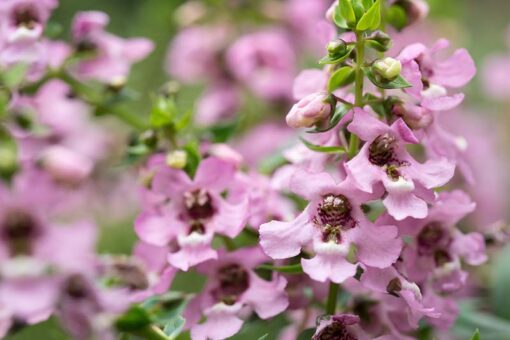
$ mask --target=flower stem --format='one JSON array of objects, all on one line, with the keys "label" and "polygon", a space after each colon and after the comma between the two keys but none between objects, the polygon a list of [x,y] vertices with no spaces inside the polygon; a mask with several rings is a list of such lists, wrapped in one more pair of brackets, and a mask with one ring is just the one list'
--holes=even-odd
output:
[{"label": "flower stem", "polygon": [[[364,62],[364,45],[363,32],[356,31],[356,54],[355,77],[355,107],[363,107],[363,88],[364,76],[362,67]],[[349,158],[353,158],[358,151],[359,145],[359,138],[355,134],[351,134],[349,142],[349,153],[348,151]]]},{"label": "flower stem", "polygon": [[338,283],[330,282],[328,296],[326,307],[326,314],[330,315],[334,315],[336,310],[337,300],[337,298],[339,287]]}]

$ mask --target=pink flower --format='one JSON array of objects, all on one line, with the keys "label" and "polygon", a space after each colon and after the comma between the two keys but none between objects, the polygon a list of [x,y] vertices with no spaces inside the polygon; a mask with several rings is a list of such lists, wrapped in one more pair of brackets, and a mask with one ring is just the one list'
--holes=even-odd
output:
[{"label": "pink flower", "polygon": [[361,209],[361,204],[371,199],[371,195],[363,193],[355,188],[349,179],[338,183],[327,173],[312,174],[302,171],[297,173],[291,178],[290,189],[310,202],[303,212],[295,220],[288,222],[273,221],[260,226],[260,243],[265,252],[274,259],[288,258],[298,255],[302,248],[311,244],[315,254],[311,259],[301,259],[303,269],[312,279],[323,282],[328,279],[339,284],[356,273],[356,265],[346,260],[351,248],[355,246],[357,261],[369,265],[381,268],[389,266],[398,258],[402,245],[401,240],[397,238],[397,229],[392,226],[376,226],[367,220]]},{"label": "pink flower", "polygon": [[180,31],[176,36],[169,47],[166,59],[166,69],[169,74],[184,83],[189,84],[201,82],[207,80],[214,79],[221,75],[222,71],[218,61],[220,52],[224,49],[228,41],[229,31],[227,27],[221,26],[193,26]]},{"label": "pink flower", "polygon": [[360,340],[368,340],[369,338],[358,326],[360,319],[357,315],[347,314],[340,314],[327,317],[320,319],[318,326],[315,333],[312,337],[312,340],[342,339],[351,340],[357,339]]},{"label": "pink flower", "polygon": [[[275,275],[270,281],[262,280],[254,271],[255,267],[268,260],[259,248],[245,248],[229,253],[222,251],[217,261],[210,261],[202,264],[198,267],[198,271],[208,276],[208,283],[201,293],[190,302],[184,314],[193,339],[200,340],[212,339],[214,340],[227,338],[237,333],[241,329],[243,322],[242,317],[253,310],[261,319],[268,319],[284,311],[288,305],[288,301],[285,291],[286,281],[283,277]],[[198,323],[202,316],[207,319],[202,323]]]},{"label": "pink flower", "polygon": [[457,49],[452,56],[445,60],[439,60],[436,56],[437,53],[449,47],[449,42],[445,39],[439,39],[429,50],[422,44],[418,43],[412,44],[403,49],[397,58],[401,61],[403,69],[402,74],[413,86],[405,91],[421,100],[421,106],[432,111],[444,111],[453,108],[459,104],[464,98],[463,94],[455,94],[450,97],[447,93],[447,88],[459,88],[467,84],[473,77],[476,72],[476,68],[474,62],[466,49]]},{"label": "pink flower", "polygon": [[154,48],[152,42],[144,38],[138,38],[124,39],[106,32],[104,29],[108,23],[109,19],[106,13],[91,11],[78,13],[73,20],[73,29],[72,27],[73,39],[77,50],[82,50],[88,52],[92,52],[94,55],[80,62],[74,70],[77,76],[83,79],[92,79],[107,83],[124,82],[130,71],[131,65],[145,58]]},{"label": "pink flower", "polygon": [[290,98],[291,94],[295,63],[295,53],[287,37],[284,32],[277,30],[266,30],[246,35],[237,40],[228,50],[226,56],[226,62],[229,69],[238,81],[252,90],[256,95],[268,100],[278,100]]},{"label": "pink flower", "polygon": [[313,93],[305,97],[292,107],[286,118],[287,123],[290,127],[295,128],[311,127],[330,116],[331,110],[331,104],[327,101],[328,97],[327,92],[319,92],[317,93]]},{"label": "pink flower", "polygon": [[144,212],[138,216],[135,225],[135,229],[138,235],[143,241],[156,246],[167,246],[172,241],[176,243],[178,250],[168,253],[168,261],[176,267],[182,270],[186,270],[190,267],[207,260],[217,258],[217,252],[211,248],[212,237],[217,233],[230,237],[235,237],[243,229],[247,216],[247,200],[243,200],[236,204],[227,203],[221,194],[227,188],[234,177],[235,169],[231,163],[215,158],[206,158],[200,164],[192,181],[183,170],[173,169],[163,165],[157,169],[152,182],[152,190],[157,193],[162,194],[169,199],[168,204]]},{"label": "pink flower", "polygon": [[464,286],[468,274],[462,270],[461,261],[471,265],[479,265],[485,262],[487,258],[485,251],[485,241],[481,234],[474,232],[464,234],[454,226],[461,220],[475,209],[475,205],[465,193],[459,190],[451,192],[441,192],[426,218],[419,220],[409,218],[400,222],[385,219],[383,223],[393,223],[398,226],[402,235],[412,236],[414,241],[406,246],[402,256],[404,260],[402,264],[406,269],[407,277],[414,282],[421,283],[432,281],[435,291],[439,293],[450,293],[458,290]]},{"label": "pink flower", "polygon": [[96,228],[92,223],[85,221],[76,222],[68,225],[57,224],[53,220],[59,211],[58,206],[62,197],[61,193],[43,173],[32,171],[23,171],[16,176],[12,191],[0,186],[0,227],[1,231],[0,246],[0,270],[2,278],[0,285],[0,305],[4,306],[13,316],[29,323],[39,322],[47,318],[51,313],[57,298],[59,277],[64,274],[78,269],[85,273],[93,269]]},{"label": "pink flower", "polygon": [[392,310],[397,313],[402,313],[408,323],[412,327],[417,327],[417,323],[424,315],[433,318],[437,318],[441,315],[436,312],[433,307],[427,307],[423,302],[422,294],[418,286],[414,283],[407,281],[393,266],[385,269],[373,268],[365,268],[361,278],[361,283],[366,287],[376,292],[387,293],[386,299],[385,303],[388,309]]},{"label": "pink flower", "polygon": [[353,121],[348,127],[349,131],[357,135],[366,142],[356,156],[345,165],[348,174],[353,180],[358,188],[366,192],[372,192],[377,184],[382,183],[387,195],[383,202],[389,213],[397,220],[401,220],[409,216],[417,218],[425,218],[428,210],[426,201],[433,200],[432,189],[444,185],[452,178],[454,171],[454,164],[445,159],[437,160],[430,160],[423,164],[419,163],[412,158],[405,148],[405,144],[417,144],[418,140],[402,119],[398,119],[390,127],[361,109],[355,107]]}]

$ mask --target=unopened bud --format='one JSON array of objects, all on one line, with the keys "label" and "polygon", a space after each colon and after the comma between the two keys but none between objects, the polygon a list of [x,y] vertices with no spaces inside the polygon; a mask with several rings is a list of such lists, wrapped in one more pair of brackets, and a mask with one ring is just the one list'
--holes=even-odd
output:
[{"label": "unopened bud", "polygon": [[347,47],[345,41],[341,39],[336,39],[334,40],[329,42],[327,46],[327,50],[329,55],[334,57],[335,56],[341,56],[345,54],[347,50]]},{"label": "unopened bud", "polygon": [[381,31],[375,31],[368,37],[366,41],[369,46],[380,52],[386,52],[391,46],[392,41],[389,35]]},{"label": "unopened bud", "polygon": [[383,78],[387,80],[392,80],[399,76],[401,71],[402,66],[400,61],[393,58],[388,57],[383,59],[378,60],[374,63],[372,67],[373,71],[379,75]]},{"label": "unopened bud", "polygon": [[181,150],[177,150],[171,152],[167,154],[166,159],[166,163],[169,167],[177,169],[182,169],[186,166],[187,162],[187,155],[185,151]]},{"label": "unopened bud", "polygon": [[330,116],[331,110],[331,105],[328,101],[328,94],[324,92],[319,92],[317,93],[313,93],[305,97],[293,106],[286,117],[287,124],[291,127],[295,128],[310,127]]}]

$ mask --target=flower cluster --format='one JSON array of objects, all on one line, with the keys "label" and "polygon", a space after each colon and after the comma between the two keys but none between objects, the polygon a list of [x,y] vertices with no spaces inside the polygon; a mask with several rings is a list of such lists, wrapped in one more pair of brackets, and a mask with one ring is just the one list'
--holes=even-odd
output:
[{"label": "flower cluster", "polygon": [[[189,0],[176,9],[175,20],[181,29],[171,43],[163,64],[172,78],[154,94],[146,117],[134,112],[138,94],[127,86],[131,67],[154,50],[152,42],[144,38],[123,38],[106,31],[110,17],[100,11],[78,12],[71,23],[69,41],[57,40],[49,32],[57,0],[5,0],[0,6],[0,307],[0,338],[53,318],[73,339],[111,339],[120,338],[218,340],[237,336],[249,339],[412,339],[427,331],[441,337],[458,319],[460,298],[477,289],[472,273],[489,258],[488,245],[507,243],[508,235],[500,223],[505,204],[499,173],[494,172],[484,188],[475,185],[491,166],[501,169],[492,149],[483,126],[459,108],[465,98],[461,90],[475,75],[475,64],[466,49],[451,50],[446,38],[427,45],[410,38],[417,22],[424,20],[429,10],[424,0],[315,0],[199,2]],[[180,86],[206,85],[193,109],[186,107]],[[320,66],[294,74],[300,63],[321,53]],[[115,128],[115,118],[130,126],[131,132]]]}]

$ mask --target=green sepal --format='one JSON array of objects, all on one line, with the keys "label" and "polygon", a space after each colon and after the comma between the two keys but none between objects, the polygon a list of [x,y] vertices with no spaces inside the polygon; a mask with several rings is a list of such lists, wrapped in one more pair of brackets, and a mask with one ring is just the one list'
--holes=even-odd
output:
[{"label": "green sepal", "polygon": [[300,138],[300,139],[307,148],[313,151],[318,152],[332,154],[344,154],[346,151],[344,147],[336,146],[324,146],[316,145],[302,138]]},{"label": "green sepal", "polygon": [[404,78],[400,75],[394,79],[390,81],[385,80],[375,74],[370,68],[366,67],[363,69],[364,73],[371,82],[375,85],[380,88],[387,89],[400,89],[412,87],[412,85]]},{"label": "green sepal", "polygon": [[333,55],[328,55],[322,58],[318,63],[322,65],[327,64],[336,64],[341,62],[348,58],[355,46],[353,45],[348,45],[346,49],[345,54],[341,55],[337,55],[331,56]]},{"label": "green sepal", "polygon": [[352,107],[353,106],[342,103],[338,102],[335,107],[335,110],[328,123],[325,127],[320,127],[318,126],[314,128],[316,129],[305,131],[308,133],[321,133],[329,131],[334,128],[335,128],[342,118]]}]

